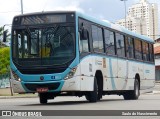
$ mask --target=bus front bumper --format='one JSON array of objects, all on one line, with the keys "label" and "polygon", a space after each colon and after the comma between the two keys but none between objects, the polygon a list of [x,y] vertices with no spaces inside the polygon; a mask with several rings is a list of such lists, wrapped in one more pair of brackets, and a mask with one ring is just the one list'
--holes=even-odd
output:
[{"label": "bus front bumper", "polygon": [[48,91],[46,92],[59,92],[63,91],[61,92],[66,91],[80,91],[80,82],[79,78],[80,80],[79,76],[66,80],[52,81],[36,82],[27,82],[21,81],[21,82],[14,79],[11,79],[12,88],[15,94],[16,93],[32,93],[37,92],[37,89],[40,88],[48,88]]},{"label": "bus front bumper", "polygon": [[11,80],[12,84],[12,88],[15,94],[16,93],[30,93],[37,92],[37,89],[42,88],[46,88],[48,89],[47,92],[56,92],[61,91],[61,89],[64,83],[64,81],[54,81],[38,82],[24,82],[22,81],[20,82],[13,79]]}]

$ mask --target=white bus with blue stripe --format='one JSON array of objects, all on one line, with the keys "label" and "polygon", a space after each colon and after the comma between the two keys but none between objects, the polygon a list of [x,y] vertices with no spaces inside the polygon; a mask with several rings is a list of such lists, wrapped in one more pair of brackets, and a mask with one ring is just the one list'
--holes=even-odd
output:
[{"label": "white bus with blue stripe", "polygon": [[96,102],[102,98],[102,96],[115,94],[119,95],[123,95],[126,100],[132,99],[134,100],[138,99],[140,92],[145,92],[152,89],[154,87],[155,79],[155,71],[153,47],[154,41],[149,38],[132,32],[124,28],[114,24],[96,19],[80,13],[72,11],[74,12],[49,12],[28,14],[16,16],[14,17],[12,26],[11,55],[10,61],[11,67],[11,76],[12,86],[15,93],[38,93],[39,95],[40,103],[47,103],[48,99],[53,99],[57,96],[85,96],[89,102]]}]

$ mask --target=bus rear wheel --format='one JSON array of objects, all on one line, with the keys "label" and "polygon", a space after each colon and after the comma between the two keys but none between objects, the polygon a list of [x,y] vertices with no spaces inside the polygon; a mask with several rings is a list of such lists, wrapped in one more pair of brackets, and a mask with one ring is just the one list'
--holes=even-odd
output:
[{"label": "bus rear wheel", "polygon": [[135,79],[134,86],[134,90],[130,91],[127,91],[123,96],[125,100],[137,100],[139,97],[140,93],[140,89],[139,86],[140,88],[139,84],[140,86],[138,79]]},{"label": "bus rear wheel", "polygon": [[87,93],[86,95],[86,99],[90,102],[97,102],[98,98],[98,89],[97,80],[95,76],[94,81],[94,90]]},{"label": "bus rear wheel", "polygon": [[47,95],[47,93],[39,93],[39,100],[41,104],[46,104],[48,100]]}]

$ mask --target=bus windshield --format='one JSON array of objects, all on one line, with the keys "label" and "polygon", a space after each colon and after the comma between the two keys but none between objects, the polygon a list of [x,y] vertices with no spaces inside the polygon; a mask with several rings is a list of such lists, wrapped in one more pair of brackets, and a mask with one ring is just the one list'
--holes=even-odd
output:
[{"label": "bus windshield", "polygon": [[75,31],[73,26],[66,26],[58,24],[54,24],[54,26],[46,27],[40,27],[26,26],[21,28],[13,29],[13,37],[12,46],[13,50],[12,52],[13,60],[17,65],[22,66],[30,67],[31,66],[48,66],[63,65],[68,63],[74,59],[75,55]]}]

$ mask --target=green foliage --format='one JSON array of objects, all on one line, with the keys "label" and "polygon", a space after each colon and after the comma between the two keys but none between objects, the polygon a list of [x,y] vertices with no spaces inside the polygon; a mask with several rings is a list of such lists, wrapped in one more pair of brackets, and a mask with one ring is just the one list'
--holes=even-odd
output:
[{"label": "green foliage", "polygon": [[8,47],[3,47],[5,48],[0,48],[0,74],[4,74],[8,72],[9,72],[9,61],[10,63],[9,59],[10,60],[9,56],[10,48]]}]

